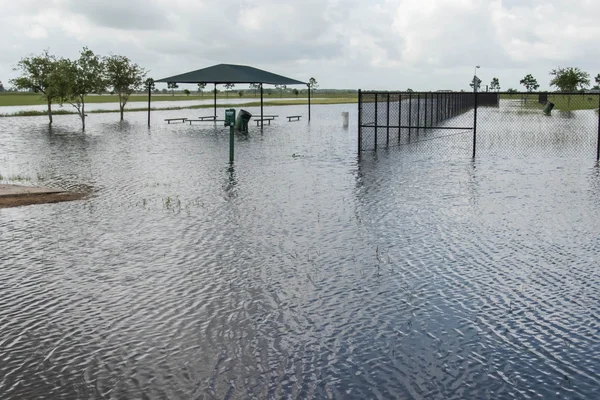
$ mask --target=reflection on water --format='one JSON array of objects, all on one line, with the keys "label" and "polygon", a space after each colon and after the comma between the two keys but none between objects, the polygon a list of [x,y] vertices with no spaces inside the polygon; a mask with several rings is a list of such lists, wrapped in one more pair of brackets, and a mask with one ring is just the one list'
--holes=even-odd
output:
[{"label": "reflection on water", "polygon": [[[311,122],[287,123],[284,118],[237,138],[235,165],[228,164],[228,130],[212,125],[168,125],[158,122],[182,112],[160,112],[149,130],[143,113],[128,114],[128,123],[116,123],[112,115],[91,115],[87,133],[81,134],[77,118],[61,117],[50,132],[43,118],[0,118],[0,172],[26,174],[46,185],[71,188],[91,185],[95,195],[83,201],[0,210],[0,391],[2,399],[71,398],[442,398],[593,398],[600,383],[600,280],[597,271],[600,248],[599,167],[585,158],[562,157],[557,146],[552,157],[528,159],[506,155],[468,160],[469,154],[408,147],[356,157],[356,126],[344,131],[340,114],[356,106],[317,106]],[[301,115],[305,108],[285,107],[272,114]]]}]

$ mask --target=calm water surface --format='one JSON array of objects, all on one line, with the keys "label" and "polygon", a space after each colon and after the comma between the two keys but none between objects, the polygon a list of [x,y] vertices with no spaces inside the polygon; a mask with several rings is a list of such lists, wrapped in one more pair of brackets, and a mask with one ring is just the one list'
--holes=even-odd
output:
[{"label": "calm water surface", "polygon": [[[127,113],[127,122],[119,124],[117,114],[91,114],[86,134],[81,133],[75,116],[59,116],[50,131],[42,118],[0,118],[0,174],[28,179],[25,183],[92,191],[92,197],[82,201],[0,210],[0,399],[200,399],[331,398],[342,399],[401,398],[430,399],[595,398],[600,384],[600,172],[592,158],[562,154],[559,147],[537,159],[490,153],[472,163],[460,145],[441,144],[437,151],[408,147],[356,157],[356,125],[342,129],[340,112],[349,110],[355,120],[355,106],[335,105],[314,107],[312,123],[277,120],[261,132],[253,127],[248,137],[237,136],[235,166],[228,166],[228,132],[213,125],[165,125],[162,118],[196,115],[190,110],[155,113],[152,129],[145,127],[145,113]],[[304,107],[285,107],[265,111],[282,116],[307,113]]]}]

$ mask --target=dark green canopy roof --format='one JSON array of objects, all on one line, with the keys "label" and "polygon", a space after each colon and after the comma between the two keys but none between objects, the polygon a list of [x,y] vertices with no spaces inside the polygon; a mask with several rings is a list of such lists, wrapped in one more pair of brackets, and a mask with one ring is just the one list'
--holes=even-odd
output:
[{"label": "dark green canopy roof", "polygon": [[194,83],[206,83],[225,84],[229,83],[242,84],[260,83],[278,85],[305,85],[307,83],[248,66],[227,64],[219,64],[217,65],[158,80],[156,82]]}]

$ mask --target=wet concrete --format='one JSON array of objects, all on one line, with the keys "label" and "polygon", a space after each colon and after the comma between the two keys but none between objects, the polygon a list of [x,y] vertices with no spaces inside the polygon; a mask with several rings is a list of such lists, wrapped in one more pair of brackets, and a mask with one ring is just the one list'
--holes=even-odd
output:
[{"label": "wet concrete", "polygon": [[63,190],[43,187],[38,187],[7,184],[0,184],[0,208],[22,206],[36,204],[52,203],[76,200],[85,197],[83,193],[68,192]]}]

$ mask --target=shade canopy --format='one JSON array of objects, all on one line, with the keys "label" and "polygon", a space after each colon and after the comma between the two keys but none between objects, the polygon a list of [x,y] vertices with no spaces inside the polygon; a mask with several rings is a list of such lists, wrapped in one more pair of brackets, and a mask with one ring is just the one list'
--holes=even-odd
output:
[{"label": "shade canopy", "polygon": [[249,84],[256,83],[278,85],[306,85],[307,83],[248,66],[228,64],[219,64],[213,66],[181,74],[157,80],[156,82],[162,82],[187,83],[191,84],[198,83],[204,83],[225,84],[229,83],[238,84]]}]

